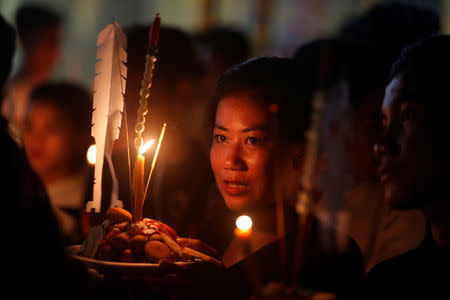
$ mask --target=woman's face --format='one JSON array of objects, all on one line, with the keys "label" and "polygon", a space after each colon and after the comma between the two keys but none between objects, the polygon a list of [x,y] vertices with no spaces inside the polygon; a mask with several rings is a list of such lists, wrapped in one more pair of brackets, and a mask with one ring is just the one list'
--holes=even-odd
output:
[{"label": "woman's face", "polygon": [[235,210],[244,210],[267,205],[273,201],[273,170],[275,141],[271,122],[270,113],[267,107],[260,102],[252,99],[247,93],[240,96],[224,97],[219,103],[216,113],[213,141],[210,153],[211,166],[214,172],[217,185],[229,208]]}]

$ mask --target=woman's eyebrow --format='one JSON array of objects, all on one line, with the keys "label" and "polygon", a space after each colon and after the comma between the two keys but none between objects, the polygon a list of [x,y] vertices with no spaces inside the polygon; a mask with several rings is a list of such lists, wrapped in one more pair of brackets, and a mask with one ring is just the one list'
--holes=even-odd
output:
[{"label": "woman's eyebrow", "polygon": [[214,128],[216,128],[224,131],[228,131],[228,129],[216,123],[215,124]]},{"label": "woman's eyebrow", "polygon": [[243,132],[260,131],[267,131],[269,130],[268,126],[256,126],[254,127],[247,128],[243,130],[241,131]]}]

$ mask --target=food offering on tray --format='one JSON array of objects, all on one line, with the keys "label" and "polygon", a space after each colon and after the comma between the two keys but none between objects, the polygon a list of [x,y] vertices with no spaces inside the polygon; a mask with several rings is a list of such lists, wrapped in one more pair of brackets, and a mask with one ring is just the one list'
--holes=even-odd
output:
[{"label": "food offering on tray", "polygon": [[106,220],[101,224],[92,228],[89,232],[87,238],[80,247],[79,255],[100,260],[131,263],[158,263],[162,260],[167,260],[175,262],[186,262],[200,260],[217,265],[222,265],[222,262],[208,255],[187,247],[180,246],[177,242],[177,233],[170,227],[162,222],[148,218],[134,222],[131,213],[124,209],[117,207],[111,207],[106,214]]}]

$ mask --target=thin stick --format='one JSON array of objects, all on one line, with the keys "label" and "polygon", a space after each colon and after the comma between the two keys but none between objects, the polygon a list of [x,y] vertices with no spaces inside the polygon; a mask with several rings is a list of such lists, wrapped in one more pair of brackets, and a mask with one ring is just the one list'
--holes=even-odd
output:
[{"label": "thin stick", "polygon": [[166,124],[165,122],[162,128],[158,142],[153,158],[151,166],[150,174],[149,174],[145,190],[144,195],[144,201],[145,201],[147,193],[149,186],[150,180],[154,169],[159,152],[160,148],[164,135],[166,128]]},{"label": "thin stick", "polygon": [[131,207],[133,202],[132,199],[133,199],[132,186],[131,164],[130,151],[129,134],[128,127],[127,108],[126,110],[125,94],[124,96],[124,117],[126,134],[127,150],[128,169],[129,185],[129,193],[130,199],[129,197],[131,211],[135,211],[133,207]]},{"label": "thin stick", "polygon": [[[288,281],[288,277],[286,255],[286,243],[285,236],[286,232],[285,223],[286,218],[285,213],[285,205],[283,195],[283,190],[284,186],[280,178],[282,178],[281,169],[281,159],[282,155],[280,147],[277,147],[276,166],[274,172],[276,180],[274,182],[275,187],[276,217],[276,222],[277,234],[279,245],[280,264],[282,277],[282,281],[287,287]],[[279,136],[279,131],[278,129],[275,136]],[[278,142],[279,146],[281,144],[279,140]]]}]

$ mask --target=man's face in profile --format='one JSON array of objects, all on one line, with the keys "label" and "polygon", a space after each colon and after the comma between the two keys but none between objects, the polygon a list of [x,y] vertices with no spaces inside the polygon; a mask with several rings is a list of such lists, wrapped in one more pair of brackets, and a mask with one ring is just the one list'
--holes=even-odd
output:
[{"label": "man's face in profile", "polygon": [[384,187],[385,199],[392,207],[398,209],[419,208],[423,207],[427,192],[430,192],[439,173],[439,161],[432,149],[433,141],[432,134],[426,125],[426,107],[422,101],[417,101],[412,94],[408,93],[405,82],[404,76],[401,72],[390,83],[387,88],[382,106],[382,135],[379,142],[374,149],[380,163],[378,169],[381,181]]}]

